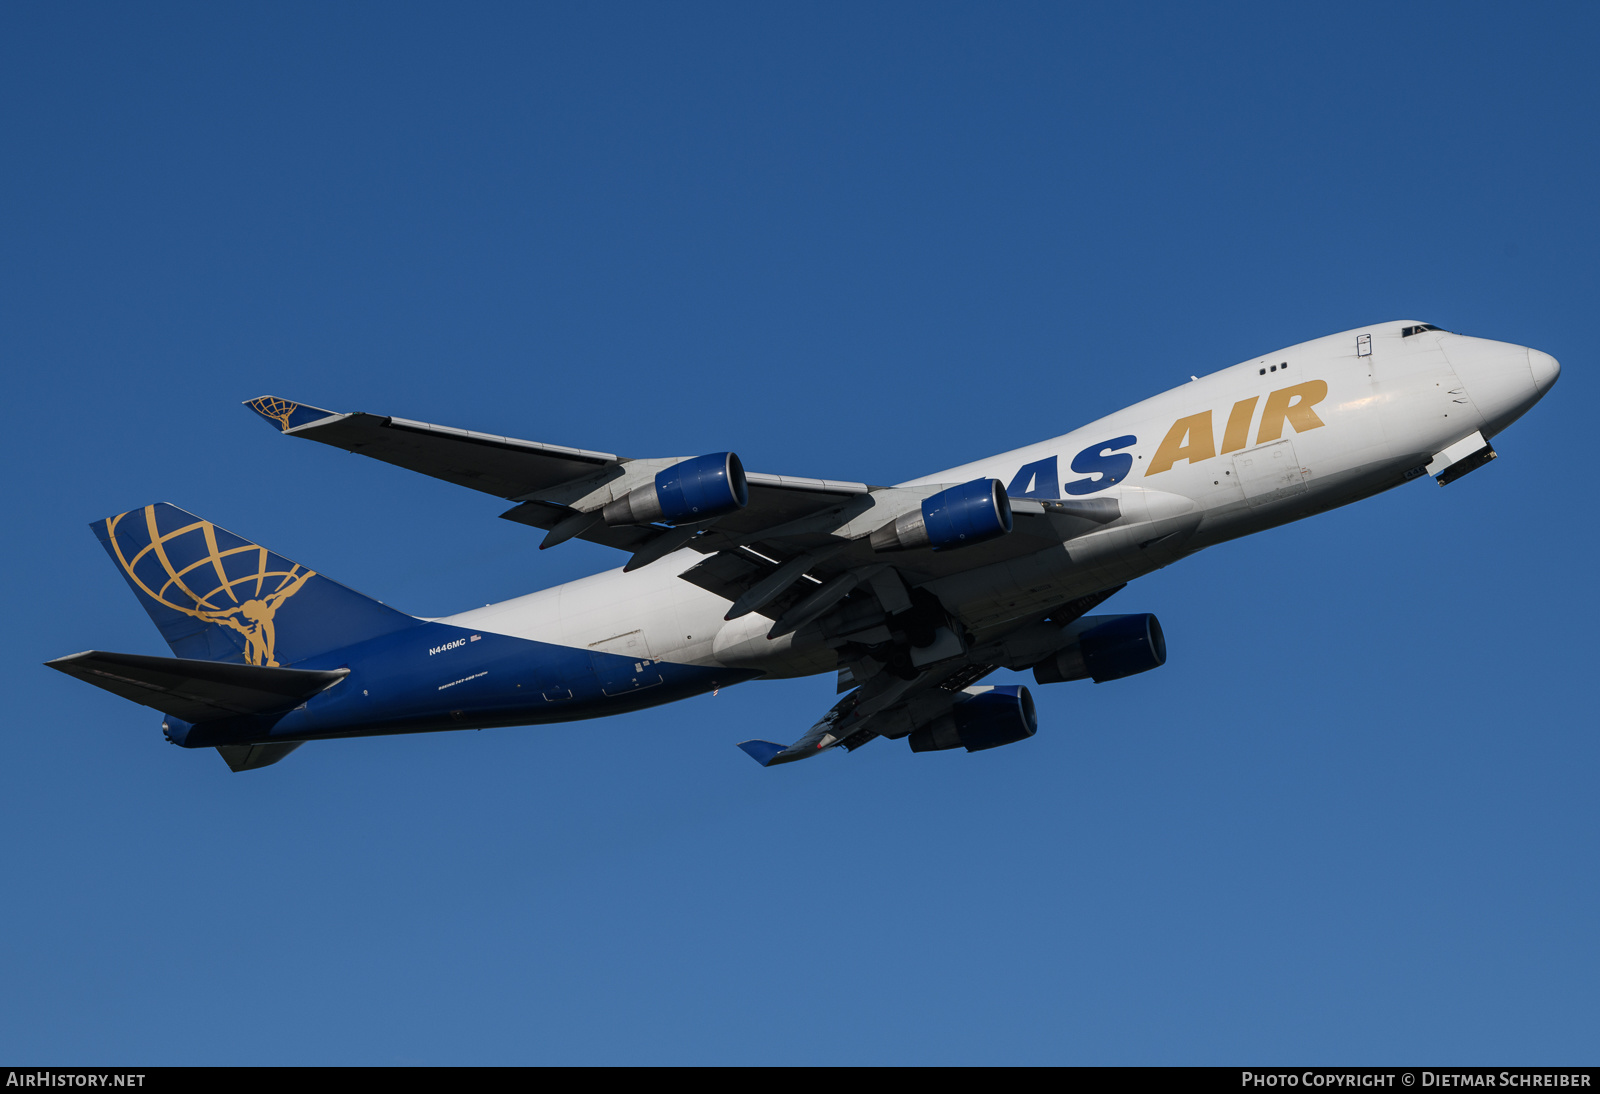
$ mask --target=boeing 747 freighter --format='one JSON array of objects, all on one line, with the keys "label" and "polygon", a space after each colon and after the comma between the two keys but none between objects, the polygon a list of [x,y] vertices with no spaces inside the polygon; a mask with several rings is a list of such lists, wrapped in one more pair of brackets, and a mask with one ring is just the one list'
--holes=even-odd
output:
[{"label": "boeing 747 freighter", "polygon": [[1332,335],[1232,365],[1058,437],[892,487],[748,472],[734,453],[639,459],[265,397],[246,404],[285,435],[345,449],[512,502],[502,517],[544,531],[543,549],[581,537],[628,554],[622,568],[443,619],[421,619],[393,609],[170,504],[152,504],[95,523],[95,532],[172,649],[173,658],[90,651],[50,661],[49,666],[163,713],[165,738],[185,748],[216,748],[235,772],[274,764],[306,742],[340,737],[567,722],[657,705],[749,680],[836,672],[839,700],[792,744],[751,740],[738,746],[766,767],[884,739],[907,740],[912,751],[995,748],[1033,737],[1038,725],[1027,687],[980,683],[995,669],[1030,670],[1038,684],[1119,679],[1161,666],[1167,654],[1154,614],[1094,614],[1096,607],[1132,580],[1202,549],[1359,500],[1427,475],[1443,486],[1496,458],[1492,440],[1545,395],[1560,374],[1556,359],[1538,350],[1399,320]]}]

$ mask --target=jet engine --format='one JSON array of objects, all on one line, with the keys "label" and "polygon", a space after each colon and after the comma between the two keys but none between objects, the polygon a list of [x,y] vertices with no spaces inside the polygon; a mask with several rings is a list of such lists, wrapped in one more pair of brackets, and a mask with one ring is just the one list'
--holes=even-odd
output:
[{"label": "jet engine", "polygon": [[970,752],[992,748],[1019,741],[1034,735],[1037,730],[1037,718],[1034,703],[1026,686],[993,686],[958,702],[944,715],[911,733],[908,738],[911,750],[915,752],[942,750],[964,747]]},{"label": "jet engine", "polygon": [[902,515],[872,533],[869,541],[875,552],[896,551],[930,547],[936,551],[956,548],[986,541],[1010,533],[1014,524],[1008,496],[999,480],[981,478],[937,493],[923,500],[919,508]]},{"label": "jet engine", "polygon": [[1097,683],[1121,678],[1159,667],[1165,663],[1167,655],[1163,632],[1154,614],[1134,614],[1107,617],[1080,633],[1073,643],[1057,654],[1032,667],[1036,681],[1042,684],[1090,678]]},{"label": "jet engine", "polygon": [[736,454],[724,451],[681,461],[659,472],[653,480],[608,503],[601,512],[607,525],[637,525],[662,521],[673,524],[693,523],[742,509],[748,504],[748,486],[744,469]]}]

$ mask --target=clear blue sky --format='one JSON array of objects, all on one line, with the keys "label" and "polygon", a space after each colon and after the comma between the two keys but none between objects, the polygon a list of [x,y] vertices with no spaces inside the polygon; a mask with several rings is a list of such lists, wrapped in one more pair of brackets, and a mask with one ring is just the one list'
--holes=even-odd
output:
[{"label": "clear blue sky", "polygon": [[[0,1059],[38,1063],[1092,1063],[1594,1063],[1600,1043],[1592,462],[1597,231],[1596,14],[1593,5],[1028,5],[1024,4],[228,5],[9,3],[0,14],[0,355],[8,382],[4,778],[0,807]],[[1565,364],[1553,395],[1498,440],[1501,460],[1443,490],[1425,480],[1338,512],[1206,552],[1130,586],[1109,607],[1159,613],[1172,651],[1166,668],[1121,682],[1038,687],[1039,736],[995,752],[916,755],[889,741],[788,769],[759,770],[733,743],[797,737],[833,699],[831,678],[753,685],[605,722],[309,745],[277,768],[244,774],[161,741],[158,716],[40,667],[78,649],[167,652],[86,525],[148,501],[170,500],[408,611],[440,615],[599,571],[619,559],[584,542],[543,553],[495,500],[268,432],[239,402],[262,393],[639,456],[735,449],[754,470],[891,483],[1057,434],[1204,372],[1308,338],[1398,317],[1537,346]]]}]

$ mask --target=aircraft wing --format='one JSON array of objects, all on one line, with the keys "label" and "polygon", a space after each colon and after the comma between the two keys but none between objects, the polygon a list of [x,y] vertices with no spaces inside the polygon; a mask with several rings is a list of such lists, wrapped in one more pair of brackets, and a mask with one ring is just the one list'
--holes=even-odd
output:
[{"label": "aircraft wing", "polygon": [[707,519],[650,515],[629,522],[613,520],[615,507],[652,488],[673,468],[691,462],[682,457],[635,458],[464,430],[389,416],[331,411],[275,397],[260,397],[245,404],[287,435],[318,441],[517,503],[501,516],[547,531],[542,548],[577,537],[632,553],[625,569],[637,568],[687,545],[708,557],[684,573],[682,578],[730,601],[729,619],[756,612],[773,620],[772,637],[800,628],[851,597],[875,596],[890,613],[906,612],[914,605],[909,589],[946,575],[1035,553],[1097,528],[1119,516],[1116,501],[1012,499],[997,495],[1014,525],[1008,534],[953,551],[911,550],[883,554],[870,543],[871,534],[952,484],[880,488],[863,483],[747,472],[726,452],[747,486],[746,504]]},{"label": "aircraft wing", "polygon": [[982,645],[914,674],[895,674],[866,657],[841,669],[841,687],[864,671],[872,673],[789,746],[762,740],[741,741],[738,746],[764,767],[810,758],[840,746],[851,752],[879,736],[900,739],[950,713],[956,705],[988,689],[973,686],[1001,667],[1018,669],[1038,661],[1068,642],[1068,627],[1125,586],[1119,585],[1063,604],[1042,619],[1027,622],[987,639]]},{"label": "aircraft wing", "polygon": [[908,681],[882,672],[839,701],[799,739],[787,746],[763,740],[743,741],[737,746],[765,767],[810,758],[841,745],[850,752],[880,735],[892,724],[906,723],[907,731],[920,717],[928,721],[949,709],[957,693],[1001,666],[981,664],[931,669]]},{"label": "aircraft wing", "polygon": [[271,397],[249,400],[246,405],[290,435],[310,439],[358,453],[459,485],[510,499],[578,478],[623,462],[617,456],[361,412],[339,413]]},{"label": "aircraft wing", "polygon": [[[621,486],[681,461],[681,457],[644,460],[361,412],[341,413],[269,396],[248,400],[246,405],[288,435],[318,441],[520,504],[503,515],[515,521],[551,531],[585,510],[572,506],[601,494],[608,502]],[[871,490],[866,484],[748,473],[749,505],[719,523],[719,530],[736,534],[791,523]],[[612,526],[596,520],[572,535],[631,552],[656,539],[662,529],[646,525]],[[545,545],[552,546],[569,537],[562,535]]]}]

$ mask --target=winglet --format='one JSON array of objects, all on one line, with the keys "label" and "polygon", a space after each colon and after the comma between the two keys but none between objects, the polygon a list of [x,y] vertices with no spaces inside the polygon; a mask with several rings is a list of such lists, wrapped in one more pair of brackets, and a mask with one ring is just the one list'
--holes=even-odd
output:
[{"label": "winglet", "polygon": [[340,413],[270,396],[264,396],[245,401],[244,405],[253,410],[268,422],[274,423],[285,433],[310,423],[332,417],[340,417]]},{"label": "winglet", "polygon": [[772,742],[759,740],[750,740],[741,743],[737,746],[764,767],[769,766],[777,755],[785,750],[786,746]]}]

